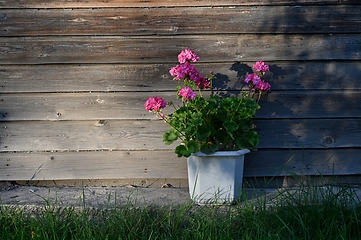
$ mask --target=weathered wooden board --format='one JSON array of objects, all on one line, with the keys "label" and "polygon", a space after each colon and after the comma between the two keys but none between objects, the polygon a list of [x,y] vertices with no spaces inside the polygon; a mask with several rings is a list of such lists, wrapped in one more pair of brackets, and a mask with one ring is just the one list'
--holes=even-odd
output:
[{"label": "weathered wooden board", "polygon": [[260,138],[260,143],[259,148],[301,148],[305,149],[310,148],[321,148],[326,149],[330,148],[361,147],[361,140],[360,136],[361,132],[361,121],[359,118],[355,119],[326,119],[312,119],[304,120],[300,119],[290,120],[259,120],[255,121]]},{"label": "weathered wooden board", "polygon": [[5,64],[38,64],[61,63],[166,63],[176,63],[175,57],[184,48],[196,49],[198,53],[202,55],[203,62],[257,61],[261,58],[265,61],[288,60],[361,60],[361,39],[358,34],[339,34],[325,35],[321,34],[307,35],[268,35],[236,34],[234,35],[171,36],[125,37],[35,37],[18,37],[0,38],[0,63]]},{"label": "weathered wooden board", "polygon": [[170,8],[140,8],[135,12],[133,8],[73,9],[66,9],[62,10],[56,9],[17,9],[1,10],[0,14],[2,21],[0,21],[0,36],[29,36],[52,35],[165,35],[192,34],[245,33],[321,33],[361,33],[361,6],[325,6],[321,8],[317,6],[294,7],[286,6],[249,7],[215,8],[202,7]]},{"label": "weathered wooden board", "polygon": [[[0,92],[4,93],[27,92],[111,92],[115,91],[134,92],[173,91],[176,82],[172,81],[168,70],[176,64],[90,64],[32,65],[0,65]],[[272,91],[279,90],[336,90],[340,89],[351,90],[361,89],[361,61],[311,61],[303,62],[293,61],[287,62],[280,61],[276,62],[268,62],[271,71],[263,77],[272,84]],[[215,87],[226,89],[239,89],[243,84],[243,80],[248,73],[252,72],[251,68],[254,62],[234,62],[232,63],[212,63],[206,64],[202,63],[196,64],[201,74],[206,75],[213,70],[217,78],[214,82]],[[204,53],[200,53],[202,61]],[[176,59],[176,55],[172,58]]]},{"label": "weathered wooden board", "polygon": [[278,176],[307,175],[321,176],[325,175],[346,175],[361,174],[360,156],[361,152],[361,148],[356,148],[350,149],[346,148],[344,149],[328,149],[324,150],[310,149],[295,149],[291,150],[267,149],[261,149],[246,155],[245,164],[245,177]]},{"label": "weathered wooden board", "polygon": [[315,118],[346,118],[350,117],[359,118],[361,113],[361,109],[360,105],[361,101],[361,91],[344,90],[342,91],[298,91],[276,92],[272,92],[265,96],[265,100],[260,101],[261,108],[257,113],[257,118],[288,118],[292,119],[296,118],[300,119]]},{"label": "weathered wooden board", "polygon": [[[160,92],[156,93],[132,92],[120,92],[116,93],[65,93],[51,94],[45,93],[40,95],[36,93],[22,94],[8,94],[0,95],[0,120],[10,121],[23,120],[88,120],[111,119],[124,119],[122,120],[137,119],[147,120],[155,119],[154,115],[146,112],[144,108],[144,104],[147,99],[152,96],[158,96],[163,97],[166,101],[170,101],[181,104],[181,100],[177,100],[174,92]],[[268,94],[265,98],[260,100],[261,108],[257,113],[257,118],[297,118],[301,119],[306,118],[331,118],[352,117],[359,118],[361,111],[361,91],[345,90],[341,91],[275,91]],[[165,114],[171,114],[173,110],[173,106],[164,109]],[[226,93],[235,96],[240,95],[240,91]]]},{"label": "weathered wooden board", "polygon": [[[0,120],[88,120],[111,119],[155,119],[155,116],[147,112],[144,108],[144,104],[147,98],[157,94],[153,93],[120,92],[122,93],[85,93],[63,94],[36,94],[0,95]],[[167,99],[171,99],[176,101],[175,93],[168,92],[158,94]]]},{"label": "weathered wooden board", "polygon": [[[184,163],[186,159],[178,159],[174,153],[153,152],[153,151],[140,152],[136,151],[130,152],[111,152],[103,151],[101,152],[74,152],[60,153],[0,154],[0,179],[20,179],[24,180],[67,179],[91,179],[95,176],[101,179],[148,178],[185,178],[187,169]],[[51,172],[52,176],[48,175]]]},{"label": "weathered wooden board", "polygon": [[[177,158],[172,151],[100,151],[96,152],[63,152],[21,153],[0,153],[0,179],[5,180],[54,180],[77,179],[119,179],[187,179],[187,174],[186,159],[182,158]],[[261,150],[247,154],[245,160],[244,177],[288,176],[296,174],[313,175],[318,176],[322,174],[329,175],[338,175],[361,174],[361,167],[359,163],[361,152],[361,148],[356,149],[302,150]]]},{"label": "weathered wooden board", "polygon": [[[0,122],[1,135],[0,144],[0,151],[37,151],[68,150],[114,150],[118,149],[127,150],[151,150],[155,148],[160,149],[169,149],[173,146],[165,146],[162,142],[161,136],[168,127],[160,121],[109,121],[101,120],[99,121],[62,121],[58,122],[42,121]],[[157,138],[157,142],[154,142],[154,138]]]},{"label": "weathered wooden board", "polygon": [[[0,0],[0,7],[3,8],[89,8],[96,7],[94,8],[103,7],[156,7],[163,6],[168,7],[179,6],[177,7],[186,6],[226,6],[249,5],[257,6],[264,5],[319,5],[340,4],[340,0],[269,0],[265,1],[253,0],[245,0],[241,1],[233,0],[198,0],[194,1],[184,0],[146,0],[148,1],[140,0],[89,0],[85,1],[75,0],[56,0],[58,1],[40,0],[25,1],[21,0]],[[342,4],[360,4],[359,0],[342,0]]]},{"label": "weathered wooden board", "polygon": [[[102,120],[98,121],[30,121],[8,122],[0,122],[0,151],[30,151],[95,150],[168,150],[173,149],[176,145],[165,146],[162,141],[162,136],[168,127],[161,121],[109,121]],[[298,119],[292,120],[259,120],[255,121],[260,138],[259,149],[266,148],[280,148],[284,149],[293,148],[305,149],[310,148],[321,149],[336,148],[361,147],[361,142],[360,138],[361,130],[361,119],[311,119],[302,121]]]}]

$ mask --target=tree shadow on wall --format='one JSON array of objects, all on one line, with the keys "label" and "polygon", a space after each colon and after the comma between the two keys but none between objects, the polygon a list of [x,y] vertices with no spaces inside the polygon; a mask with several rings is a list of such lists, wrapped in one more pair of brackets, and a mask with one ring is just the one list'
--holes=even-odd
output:
[{"label": "tree shadow on wall", "polygon": [[[260,115],[271,117],[270,125],[275,122],[274,129],[280,129],[273,134],[273,129],[264,124],[265,129],[260,129],[259,133],[264,137],[261,141],[264,148],[281,149],[298,149],[299,153],[322,156],[321,151],[329,149],[347,149],[352,152],[361,147],[360,142],[355,136],[361,132],[360,117],[361,67],[360,59],[361,41],[359,37],[361,26],[358,22],[361,18],[359,13],[361,8],[360,1],[349,1],[345,4],[339,3],[315,5],[315,4],[305,5],[304,1],[294,1],[291,6],[274,6],[274,1],[269,0],[269,6],[256,9],[254,13],[258,25],[256,39],[259,45],[254,54],[268,53],[268,58],[274,57],[277,65],[272,65],[272,73],[277,72],[272,78],[272,92],[269,100],[260,111]],[[348,160],[333,158],[336,167],[352,170]],[[258,17],[260,9],[266,10],[266,16]],[[295,157],[301,162],[303,156],[299,155]],[[246,37],[243,46],[248,44]],[[278,47],[271,50],[273,44]],[[283,69],[276,69],[278,64]],[[257,58],[263,56],[248,56]],[[280,138],[286,136],[284,140]]]},{"label": "tree shadow on wall", "polygon": [[[232,72],[236,72],[236,76],[231,78],[225,74],[218,73],[215,75],[215,79],[213,83],[213,90],[220,95],[225,97],[236,96],[238,97],[242,91],[248,91],[249,89],[247,85],[244,81],[247,75],[253,72],[252,65],[244,63],[238,62],[234,62],[229,69]],[[287,71],[282,68],[282,67],[275,64],[269,64],[270,70],[261,78],[271,84],[273,90],[274,84],[280,79],[286,79]]]},{"label": "tree shadow on wall", "polygon": [[215,75],[215,79],[213,83],[213,89],[214,93],[220,96],[225,97],[240,97],[241,95],[242,90],[247,92],[248,88],[244,80],[247,75],[248,74],[252,72],[252,68],[246,64],[242,64],[239,62],[235,62],[230,68],[231,71],[235,71],[237,74],[237,78],[235,79],[230,79],[229,76],[224,74],[218,73]]}]

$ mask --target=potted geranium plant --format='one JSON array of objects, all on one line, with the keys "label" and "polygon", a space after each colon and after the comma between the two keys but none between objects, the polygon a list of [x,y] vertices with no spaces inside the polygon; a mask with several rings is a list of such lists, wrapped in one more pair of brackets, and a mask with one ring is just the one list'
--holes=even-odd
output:
[{"label": "potted geranium plant", "polygon": [[[171,127],[163,134],[163,142],[168,145],[176,142],[180,143],[174,149],[178,157],[187,157],[189,185],[192,199],[199,203],[212,202],[231,202],[237,198],[242,184],[244,154],[255,149],[260,141],[253,122],[256,112],[260,107],[258,103],[262,94],[270,90],[270,85],[261,78],[269,69],[268,65],[261,61],[253,65],[254,73],[250,73],[244,80],[250,90],[242,92],[241,97],[221,97],[213,93],[212,82],[216,80],[212,72],[207,76],[202,76],[191,62],[196,62],[200,59],[198,55],[190,49],[185,49],[177,56],[180,64],[170,69],[170,74],[177,83],[176,93],[181,103],[166,102],[162,97],[152,97],[147,100],[144,106],[146,110],[155,114]],[[170,115],[165,115],[162,110],[168,105],[174,107],[175,111]],[[214,164],[224,170],[226,166],[230,168],[229,172],[216,172]],[[223,156],[220,164],[218,156]],[[228,183],[230,178],[233,183]],[[227,183],[223,183],[226,177]],[[225,156],[229,160],[224,160]]]}]

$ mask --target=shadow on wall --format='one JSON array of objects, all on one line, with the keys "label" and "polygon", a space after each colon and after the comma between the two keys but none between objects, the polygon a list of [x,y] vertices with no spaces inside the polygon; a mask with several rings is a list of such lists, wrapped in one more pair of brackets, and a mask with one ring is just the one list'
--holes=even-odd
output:
[{"label": "shadow on wall", "polygon": [[[255,15],[255,21],[260,21],[255,25],[260,26],[256,31],[257,49],[252,49],[248,57],[246,51],[243,56],[254,61],[263,60],[270,65],[270,72],[263,77],[272,85],[271,92],[260,102],[261,108],[257,113],[256,125],[260,136],[259,151],[270,149],[283,151],[298,150],[295,159],[302,159],[301,155],[305,154],[310,157],[316,153],[319,162],[332,165],[329,159],[335,160],[335,166],[342,168],[342,163],[346,168],[351,166],[346,159],[331,156],[320,150],[329,150],[336,151],[347,150],[348,156],[355,157],[355,153],[361,148],[359,137],[361,133],[361,39],[359,35],[361,31],[361,15],[357,14],[361,7],[359,1],[357,6],[337,4],[331,5],[285,6],[276,7],[281,11],[276,14],[264,11],[268,6],[253,8],[250,13]],[[239,96],[245,85],[244,80],[246,75],[252,72],[252,63],[234,62],[228,70],[237,72],[237,79],[230,79],[227,75],[217,74],[214,89],[224,96]],[[244,38],[240,35],[240,49],[247,49],[249,37]],[[256,17],[257,10],[270,15]],[[279,47],[270,51],[273,45]]]},{"label": "shadow on wall", "polygon": [[[266,124],[259,124],[259,131],[263,148],[286,149],[297,149],[303,154],[309,154],[318,150],[347,151],[349,157],[356,157],[352,150],[356,153],[361,147],[361,142],[358,137],[361,133],[361,53],[361,40],[359,36],[361,29],[360,1],[354,1],[355,6],[351,5],[352,1],[348,1],[348,5],[343,4],[298,6],[296,0],[293,6],[278,7],[280,11],[275,14],[270,13],[260,25],[258,40],[260,44],[259,53],[272,46],[272,42],[277,42],[278,49],[274,49],[274,53],[269,55],[268,59],[274,57],[275,63],[270,64],[271,75],[265,76],[272,86],[272,91],[261,105],[259,117],[271,120]],[[348,166],[356,166],[348,163],[355,159],[333,157],[325,152],[319,151],[317,155],[317,161],[324,162],[328,159],[332,159],[337,167]],[[233,67],[243,75],[243,66]],[[348,173],[355,169],[346,169]],[[295,157],[302,159],[301,155]],[[263,21],[261,16],[258,21]]]}]

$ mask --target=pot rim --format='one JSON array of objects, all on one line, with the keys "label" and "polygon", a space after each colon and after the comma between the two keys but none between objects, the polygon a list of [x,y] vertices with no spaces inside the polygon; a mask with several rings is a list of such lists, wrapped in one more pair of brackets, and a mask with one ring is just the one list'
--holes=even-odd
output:
[{"label": "pot rim", "polygon": [[214,153],[210,154],[206,154],[202,152],[193,153],[192,155],[195,156],[203,157],[210,156],[238,156],[246,154],[250,152],[250,150],[248,149],[240,149],[242,150],[232,151],[218,151]]}]

